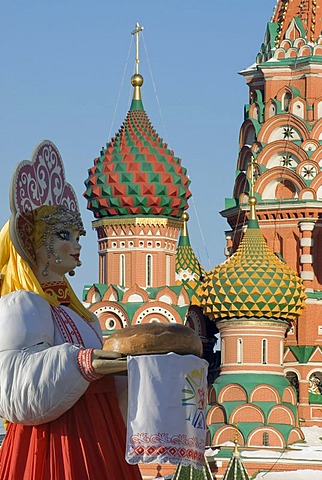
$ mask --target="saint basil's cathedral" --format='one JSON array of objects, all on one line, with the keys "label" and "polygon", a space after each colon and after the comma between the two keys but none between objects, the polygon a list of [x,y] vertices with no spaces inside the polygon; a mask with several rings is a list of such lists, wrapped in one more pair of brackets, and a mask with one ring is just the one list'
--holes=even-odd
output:
[{"label": "saint basil's cathedral", "polygon": [[[249,97],[240,131],[233,193],[221,214],[227,221],[225,261],[208,272],[200,264],[189,241],[188,224],[189,177],[181,161],[154,129],[144,108],[142,99],[143,79],[137,68],[131,79],[133,97],[130,109],[120,129],[101,151],[89,171],[84,195],[94,216],[93,226],[98,237],[99,282],[84,288],[84,305],[98,316],[105,336],[127,326],[151,322],[186,324],[197,332],[203,342],[204,356],[209,363],[209,394],[207,410],[207,444],[214,454],[207,457],[205,472],[200,474],[164,465],[141,465],[142,477],[148,480],[174,473],[174,479],[248,479],[257,472],[276,472],[301,469],[322,470],[322,460],[305,455],[292,456],[292,444],[305,444],[305,433],[311,428],[322,427],[322,87],[322,0],[278,0],[268,27],[263,26],[264,39],[253,65],[240,72],[247,82]],[[141,27],[137,24],[134,34],[138,40]]]}]

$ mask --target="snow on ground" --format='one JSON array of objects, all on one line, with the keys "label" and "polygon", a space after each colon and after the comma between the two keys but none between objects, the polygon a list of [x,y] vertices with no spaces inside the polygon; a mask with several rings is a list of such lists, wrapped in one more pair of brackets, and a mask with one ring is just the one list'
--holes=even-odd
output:
[{"label": "snow on ground", "polygon": [[253,458],[257,457],[270,459],[287,460],[296,460],[297,462],[303,459],[304,461],[317,460],[321,460],[321,468],[322,466],[322,444],[320,447],[306,446],[299,448],[293,448],[284,452],[276,450],[263,450],[265,449],[254,451],[245,451],[241,453],[242,458]]},{"label": "snow on ground", "polygon": [[254,480],[322,480],[322,471],[310,470],[296,470],[298,471],[280,472],[261,473],[256,476]]},{"label": "snow on ground", "polygon": [[305,440],[308,445],[311,446],[317,445],[322,446],[322,427],[314,426],[312,427],[302,427],[301,429],[302,431],[305,436]]}]

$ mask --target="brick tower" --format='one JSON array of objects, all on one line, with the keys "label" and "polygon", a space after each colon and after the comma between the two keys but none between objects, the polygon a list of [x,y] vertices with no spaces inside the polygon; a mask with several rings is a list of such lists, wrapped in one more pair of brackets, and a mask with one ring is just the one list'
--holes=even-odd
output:
[{"label": "brick tower", "polygon": [[[182,226],[186,224],[190,181],[181,161],[160,137],[152,125],[143,106],[141,95],[143,79],[138,70],[139,60],[138,38],[141,28],[138,23],[133,33],[136,37],[136,72],[132,77],[133,97],[129,111],[120,129],[102,150],[89,171],[84,195],[95,218],[93,226],[98,235],[99,281],[93,285],[86,286],[84,292],[84,303],[99,319],[105,337],[120,328],[140,323],[157,322],[185,323],[189,319],[189,325],[205,337],[205,330],[202,326],[203,316],[200,309],[194,307],[190,316],[188,312],[192,297],[195,293],[199,278],[203,271],[190,246],[186,226],[183,230],[179,244],[179,263],[176,257],[178,239]],[[181,279],[177,281],[176,268]]]},{"label": "brick tower", "polygon": [[287,333],[284,356],[284,372],[297,389],[300,416],[304,426],[322,424],[322,290],[322,174],[321,170],[322,162],[322,0],[279,0],[271,22],[267,26],[264,41],[253,65],[241,72],[249,87],[249,102],[245,108],[245,119],[240,130],[239,151],[233,197],[226,200],[226,208],[222,213],[232,229],[227,234],[227,255],[235,252],[243,235],[245,223],[249,215],[250,164],[253,157],[255,164],[255,181],[254,186],[259,224],[270,249],[298,273],[305,285],[307,298],[305,311]]}]

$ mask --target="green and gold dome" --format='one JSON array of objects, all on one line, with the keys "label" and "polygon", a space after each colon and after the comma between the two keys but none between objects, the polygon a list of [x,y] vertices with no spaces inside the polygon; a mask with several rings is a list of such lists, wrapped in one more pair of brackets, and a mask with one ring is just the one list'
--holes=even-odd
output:
[{"label": "green and gold dome", "polygon": [[248,227],[243,239],[235,253],[225,262],[219,265],[207,274],[202,285],[201,304],[205,315],[213,320],[235,318],[273,318],[291,321],[297,318],[302,312],[306,298],[305,291],[302,281],[291,268],[270,251],[258,225],[255,209],[256,201],[255,197],[250,197],[249,202],[251,211]]},{"label": "green and gold dome", "polygon": [[189,219],[188,213],[184,212],[181,218],[183,222],[183,226],[177,248],[176,259],[176,284],[184,286],[188,293],[192,304],[196,305],[200,305],[200,286],[206,274],[205,270],[198,260],[190,243],[188,232],[187,223]]}]

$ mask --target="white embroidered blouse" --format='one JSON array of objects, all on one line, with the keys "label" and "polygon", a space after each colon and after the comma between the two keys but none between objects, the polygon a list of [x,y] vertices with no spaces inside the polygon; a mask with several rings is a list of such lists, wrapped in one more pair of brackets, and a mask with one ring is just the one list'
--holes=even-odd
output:
[{"label": "white embroidered blouse", "polygon": [[90,381],[97,378],[91,367],[91,348],[102,348],[100,325],[97,319],[91,324],[66,306],[53,307],[41,296],[31,292],[20,290],[0,298],[0,416],[12,422],[28,425],[42,424],[57,418],[74,405],[87,389]]}]

